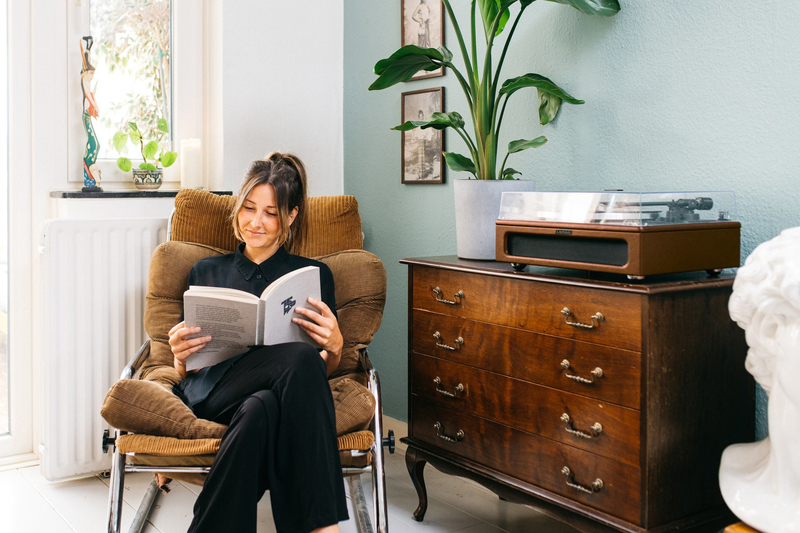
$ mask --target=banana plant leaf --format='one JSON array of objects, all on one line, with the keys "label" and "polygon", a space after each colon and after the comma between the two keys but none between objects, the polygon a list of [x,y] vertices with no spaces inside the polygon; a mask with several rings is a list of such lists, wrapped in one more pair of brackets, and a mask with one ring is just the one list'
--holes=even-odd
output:
[{"label": "banana plant leaf", "polygon": [[465,156],[451,152],[443,152],[447,165],[451,170],[459,172],[469,172],[477,177],[476,169],[473,161]]},{"label": "banana plant leaf", "polygon": [[548,0],[548,1],[571,6],[585,14],[597,16],[608,17],[616,15],[620,10],[620,6],[618,0]]},{"label": "banana plant leaf", "polygon": [[543,145],[547,142],[547,137],[541,136],[531,140],[522,139],[510,142],[508,146],[508,153],[515,153],[531,148],[537,148]]},{"label": "banana plant leaf", "polygon": [[510,79],[505,81],[499,92],[500,95],[507,94],[509,98],[514,92],[524,88],[537,87],[540,104],[539,108],[540,122],[543,125],[547,124],[553,120],[557,114],[563,101],[576,105],[585,103],[584,101],[574,98],[546,77],[533,73],[529,73],[522,76]]},{"label": "banana plant leaf", "polygon": [[522,175],[522,173],[512,168],[507,168],[503,171],[501,179],[508,180],[512,180],[516,178],[512,177],[516,174]]},{"label": "banana plant leaf", "polygon": [[[498,0],[478,0],[480,10],[483,22],[486,40],[487,43],[490,42],[491,38],[500,34],[503,30],[510,16],[507,5],[504,9]],[[501,18],[498,28],[494,36],[490,35],[491,30],[499,13]]]},{"label": "banana plant leaf", "polygon": [[369,90],[381,90],[392,86],[398,83],[410,80],[416,73],[422,70],[430,71],[435,70],[448,63],[452,60],[452,54],[444,45],[437,48],[423,48],[413,45],[408,45],[403,47],[389,57],[381,60],[376,63],[374,70],[379,77],[370,85]]},{"label": "banana plant leaf", "polygon": [[443,130],[448,127],[463,128],[465,124],[462,116],[457,112],[441,113],[437,112],[432,114],[429,120],[425,121],[408,121],[390,129],[400,131],[408,131],[417,128],[425,129],[432,128],[438,130]]}]

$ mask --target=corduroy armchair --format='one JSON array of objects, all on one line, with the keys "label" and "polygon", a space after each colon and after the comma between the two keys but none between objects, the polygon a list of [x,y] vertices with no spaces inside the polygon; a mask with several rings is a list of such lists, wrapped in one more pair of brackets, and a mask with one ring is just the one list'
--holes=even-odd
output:
[{"label": "corduroy armchair", "polygon": [[[203,483],[226,427],[210,421],[199,419],[170,390],[181,378],[173,367],[173,358],[168,342],[168,331],[178,320],[182,311],[182,299],[191,267],[202,257],[234,251],[237,243],[228,217],[236,198],[192,190],[182,190],[177,196],[170,226],[169,239],[154,251],[150,264],[144,324],[150,339],[137,353],[107,395],[100,413],[115,430],[112,435],[104,435],[104,450],[114,447],[109,500],[108,532],[117,533],[120,527],[123,483],[125,472],[149,471],[160,474],[159,479],[176,478],[198,484]],[[368,358],[366,348],[380,325],[385,301],[386,277],[383,265],[377,257],[362,249],[361,225],[356,199],[350,196],[308,198],[306,237],[291,252],[322,261],[330,267],[335,281],[337,313],[345,345],[340,364],[329,380],[335,404],[339,450],[345,475],[372,474],[374,522],[378,532],[388,532],[383,464],[383,446],[395,447],[393,435],[383,439],[379,379]],[[137,514],[147,516],[152,499]],[[351,493],[360,490],[360,484],[351,483]],[[354,494],[353,502],[364,501]],[[361,511],[353,518],[364,519]]]}]

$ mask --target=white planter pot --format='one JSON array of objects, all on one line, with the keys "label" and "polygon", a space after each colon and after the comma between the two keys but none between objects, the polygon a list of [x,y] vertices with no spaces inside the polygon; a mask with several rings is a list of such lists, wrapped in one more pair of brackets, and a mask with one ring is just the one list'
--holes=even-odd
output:
[{"label": "white planter pot", "polygon": [[531,180],[492,180],[458,179],[454,182],[455,212],[456,224],[457,254],[460,258],[486,260],[495,260],[495,223],[499,213],[501,197],[503,192],[516,191],[534,191],[535,182]]}]

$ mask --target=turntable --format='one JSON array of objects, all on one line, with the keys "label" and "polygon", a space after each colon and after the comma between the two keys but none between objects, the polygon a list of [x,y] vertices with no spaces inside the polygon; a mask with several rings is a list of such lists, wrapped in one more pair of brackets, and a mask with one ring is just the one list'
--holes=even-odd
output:
[{"label": "turntable", "polygon": [[513,263],[514,268],[521,270],[527,264],[625,274],[635,280],[651,275],[704,270],[713,275],[725,268],[738,267],[740,263],[740,223],[735,220],[735,194],[730,191],[706,192],[503,192],[496,228],[496,260]]}]

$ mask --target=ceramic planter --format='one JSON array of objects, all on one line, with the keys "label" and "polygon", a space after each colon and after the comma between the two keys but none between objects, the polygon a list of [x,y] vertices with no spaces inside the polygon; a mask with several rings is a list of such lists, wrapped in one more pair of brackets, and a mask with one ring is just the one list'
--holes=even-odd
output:
[{"label": "ceramic planter", "polygon": [[499,213],[501,197],[503,192],[514,191],[534,191],[535,182],[531,180],[493,180],[455,179],[454,186],[457,249],[457,256],[466,259],[495,260],[495,223]]},{"label": "ceramic planter", "polygon": [[162,185],[163,177],[163,169],[152,170],[138,169],[133,169],[133,179],[135,187],[140,190],[156,190]]}]

